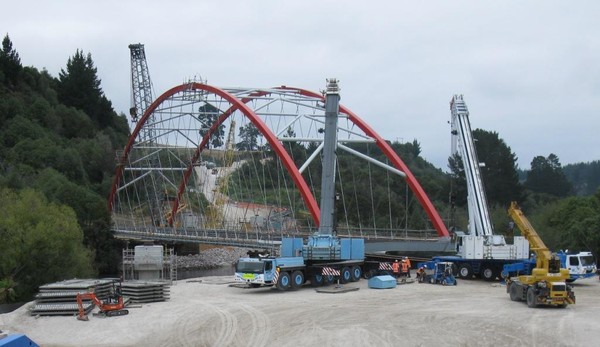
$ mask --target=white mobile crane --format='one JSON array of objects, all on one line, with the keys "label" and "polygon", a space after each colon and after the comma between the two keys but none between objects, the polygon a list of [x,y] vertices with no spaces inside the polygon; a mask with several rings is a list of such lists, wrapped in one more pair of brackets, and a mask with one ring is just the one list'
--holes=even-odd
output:
[{"label": "white mobile crane", "polygon": [[455,231],[457,238],[457,256],[444,256],[434,257],[433,261],[450,261],[456,265],[456,272],[460,278],[468,279],[476,275],[488,280],[493,280],[501,277],[502,268],[506,264],[522,261],[529,258],[529,242],[523,236],[515,236],[513,245],[507,244],[503,236],[494,234],[489,214],[487,202],[480,169],[481,164],[477,157],[469,119],[469,113],[462,95],[454,95],[450,103],[451,117],[452,153],[459,155],[462,160],[467,184],[469,224],[467,232]]}]

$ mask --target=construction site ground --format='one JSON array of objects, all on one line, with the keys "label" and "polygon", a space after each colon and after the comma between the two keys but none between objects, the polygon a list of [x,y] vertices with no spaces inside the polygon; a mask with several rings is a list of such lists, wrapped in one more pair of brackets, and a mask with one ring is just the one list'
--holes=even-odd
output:
[{"label": "construction site ground", "polygon": [[241,285],[234,285],[230,275],[178,281],[171,289],[171,299],[166,302],[144,304],[139,308],[131,308],[128,316],[105,318],[91,316],[87,322],[77,320],[74,316],[33,317],[28,314],[26,305],[13,312],[0,315],[0,330],[25,334],[42,346],[300,346],[570,346],[596,345],[600,339],[600,284],[597,277],[574,282],[577,304],[564,308],[528,308],[524,302],[511,302],[503,284],[475,280],[471,281],[459,280],[458,286],[446,286],[421,283],[406,283],[391,289],[369,289],[367,279],[344,285],[360,289],[336,294],[316,292],[314,288],[307,286],[296,291],[282,292],[269,288],[248,289]]}]

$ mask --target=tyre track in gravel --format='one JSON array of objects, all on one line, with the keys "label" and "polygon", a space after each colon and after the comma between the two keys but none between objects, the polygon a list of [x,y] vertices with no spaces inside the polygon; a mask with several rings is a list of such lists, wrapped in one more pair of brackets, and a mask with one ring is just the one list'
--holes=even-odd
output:
[{"label": "tyre track in gravel", "polygon": [[[261,346],[265,346],[270,342],[271,328],[272,327],[270,318],[261,310],[244,304],[237,304],[230,307],[241,310],[244,314],[242,317],[242,322],[246,323],[236,336],[236,345]],[[246,336],[246,332],[251,331],[250,336]],[[247,323],[250,326],[246,326]]]},{"label": "tyre track in gravel", "polygon": [[226,302],[217,303],[201,303],[201,310],[190,307],[176,313],[180,316],[175,323],[174,329],[176,338],[175,346],[238,346],[242,345],[255,346],[266,346],[269,341],[271,329],[271,322],[267,315],[260,310],[244,304],[233,304]]},{"label": "tyre track in gravel", "polygon": [[210,310],[218,315],[218,321],[210,320],[206,327],[207,328],[200,341],[202,346],[213,346],[217,347],[222,346],[231,346],[234,339],[238,331],[238,322],[236,316],[221,306],[228,306],[225,303],[221,304],[216,304],[204,304],[211,309]]}]

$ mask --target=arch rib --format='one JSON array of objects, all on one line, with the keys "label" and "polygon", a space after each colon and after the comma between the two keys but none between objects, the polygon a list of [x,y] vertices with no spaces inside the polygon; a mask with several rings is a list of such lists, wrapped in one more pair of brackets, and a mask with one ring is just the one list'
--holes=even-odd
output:
[{"label": "arch rib", "polygon": [[[277,138],[260,118],[246,104],[251,98],[239,99],[222,89],[199,83],[192,83],[177,86],[170,89],[157,98],[146,111],[139,121],[127,144],[118,164],[109,197],[109,211],[113,208],[116,191],[122,175],[124,166],[130,151],[135,141],[144,124],[152,113],[157,109],[160,104],[175,94],[188,89],[195,89],[204,90],[218,95],[230,102],[232,106],[219,117],[203,138],[185,172],[178,191],[171,215],[174,216],[177,210],[181,195],[186,186],[192,171],[193,165],[198,159],[202,150],[207,144],[211,136],[226,119],[238,109],[250,120],[265,137],[280,158],[299,190],[317,226],[320,222],[320,211],[315,199],[298,169]],[[344,106],[340,104],[340,112],[347,114],[350,120],[369,136],[375,139],[377,145],[396,168],[404,172],[409,186],[421,204],[424,208],[439,236],[449,237],[449,233],[437,211],[414,176],[405,164],[386,141],[382,138],[366,123],[355,114]],[[293,91],[305,96],[318,98],[324,101],[324,97],[320,94],[299,88],[282,86],[274,89]],[[261,96],[270,94],[266,91],[256,91],[252,96]],[[168,222],[172,223],[172,219]]]},{"label": "arch rib", "polygon": [[172,227],[172,218],[177,210],[182,193],[186,186],[193,169],[193,165],[198,159],[203,149],[207,144],[211,136],[226,119],[238,109],[250,120],[265,137],[275,152],[279,157],[298,188],[316,224],[319,225],[320,217],[318,205],[307,184],[301,175],[295,164],[275,135],[270,130],[266,125],[246,104],[247,100],[240,100],[229,93],[219,88],[204,84],[198,83],[181,84],[170,89],[157,98],[149,107],[139,121],[134,131],[131,135],[118,164],[113,182],[109,199],[109,210],[112,211],[117,188],[120,181],[125,163],[135,141],[144,124],[153,112],[157,109],[159,105],[170,97],[178,93],[189,89],[198,90],[203,90],[221,96],[233,105],[219,117],[204,136],[201,142],[198,146],[185,172],[179,187],[176,200],[173,205],[169,223]]},{"label": "arch rib", "polygon": [[[344,113],[348,115],[349,119],[368,135],[375,139],[377,145],[396,168],[404,172],[409,186],[425,210],[439,236],[446,237],[450,236],[448,231],[440,216],[427,195],[419,183],[406,165],[386,141],[380,136],[366,123],[350,110],[344,106],[340,104],[340,113]],[[320,98],[324,100],[324,98],[321,94],[298,88],[282,86],[277,89],[296,91],[302,95]]]}]

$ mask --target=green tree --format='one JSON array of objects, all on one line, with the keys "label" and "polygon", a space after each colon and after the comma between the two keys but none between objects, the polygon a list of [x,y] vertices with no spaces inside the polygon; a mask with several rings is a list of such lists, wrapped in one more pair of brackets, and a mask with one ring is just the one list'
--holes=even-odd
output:
[{"label": "green tree", "polygon": [[[199,113],[198,117],[201,124],[201,127],[199,131],[201,136],[204,136],[208,132],[211,127],[217,120],[221,113],[221,111],[217,108],[212,105],[207,103],[200,107],[199,108]],[[214,133],[213,133],[209,142],[209,145],[215,148],[223,146],[224,144],[223,138],[225,133],[223,124],[221,124]]]},{"label": "green tree", "polygon": [[[517,170],[517,158],[510,148],[499,136],[498,132],[491,132],[480,129],[475,129],[472,134],[475,141],[476,152],[479,162],[486,164],[480,170],[487,199],[490,206],[499,205],[505,207],[512,201],[520,201],[523,197],[523,189],[519,182]],[[449,167],[454,178],[455,185],[453,193],[457,204],[463,206],[466,202],[467,189],[463,163],[459,156],[455,155],[449,158]]]},{"label": "green tree", "polygon": [[577,195],[582,196],[593,195],[600,186],[600,160],[589,162],[565,165],[562,170],[569,181],[573,186],[574,191]]},{"label": "green tree", "polygon": [[94,130],[93,121],[82,111],[72,107],[67,107],[61,104],[56,106],[55,112],[61,120],[63,125],[61,131],[61,135],[69,139],[74,138],[89,138],[93,136]]},{"label": "green tree", "polygon": [[253,123],[248,123],[248,124],[239,128],[239,136],[242,140],[236,144],[236,149],[241,150],[250,151],[258,149],[258,144],[257,140],[260,133],[259,131]]},{"label": "green tree", "polygon": [[95,264],[100,273],[114,273],[116,270],[118,254],[118,249],[110,231],[110,217],[109,212],[106,206],[106,200],[104,195],[100,195],[87,188],[69,180],[65,175],[51,168],[47,168],[39,173],[32,186],[45,194],[50,201],[67,205],[75,211],[77,220],[83,231],[83,237],[84,244],[95,251]]},{"label": "green tree", "polygon": [[571,197],[562,200],[550,207],[544,215],[544,219],[541,224],[546,226],[544,237],[548,234],[549,243],[548,246],[552,249],[556,250],[561,249],[568,249],[574,251],[592,251],[597,259],[600,255],[600,190],[598,190],[595,195],[587,197]]},{"label": "green tree", "polygon": [[0,51],[0,71],[4,76],[6,82],[13,86],[16,85],[20,74],[22,70],[22,67],[19,55],[13,48],[12,43],[7,33],[2,42],[2,48]]},{"label": "green tree", "polygon": [[559,159],[556,155],[551,153],[548,157],[538,156],[534,157],[531,163],[531,169],[528,173],[525,183],[525,187],[536,193],[544,193],[553,195],[559,197],[564,197],[570,194],[573,190],[572,186],[567,179],[562,169]]},{"label": "green tree", "polygon": [[481,170],[488,200],[491,205],[499,205],[505,208],[509,205],[511,201],[520,201],[523,197],[523,188],[519,182],[517,170],[517,159],[516,155],[506,143],[499,136],[498,132],[491,132],[479,129],[477,129],[473,132],[479,160],[486,165]]},{"label": "green tree", "polygon": [[63,205],[48,202],[44,196],[38,192],[28,189],[18,192],[2,188],[0,192],[0,223],[0,254],[2,258],[0,262],[0,280],[7,282],[13,281],[17,284],[5,285],[14,289],[14,296],[24,299],[29,299],[41,284],[74,277],[84,277],[93,275],[92,264],[92,252],[83,246],[83,234],[78,224],[73,210]]},{"label": "green tree", "polygon": [[35,140],[46,136],[47,132],[43,127],[29,119],[21,115],[17,115],[17,116],[7,121],[6,125],[0,132],[0,150],[5,153],[21,141],[26,139]]},{"label": "green tree", "polygon": [[420,143],[416,140],[418,139],[414,139],[413,142],[412,142],[408,144],[408,148],[410,149],[410,153],[412,154],[413,158],[415,158],[419,157],[420,154],[422,149]]},{"label": "green tree", "polygon": [[101,81],[97,76],[97,68],[95,67],[90,53],[84,56],[83,51],[77,50],[74,56],[68,59],[66,71],[63,68],[59,74],[59,81],[57,85],[58,97],[60,102],[67,106],[76,108],[82,110],[101,128],[105,128],[113,123],[113,117],[116,117],[111,102],[106,99],[100,86]]}]

